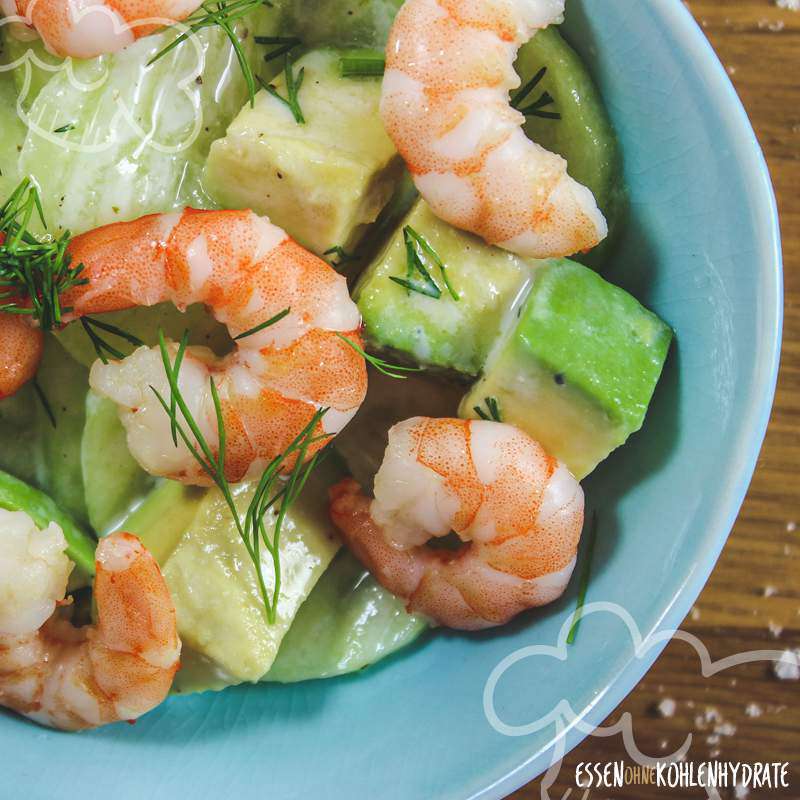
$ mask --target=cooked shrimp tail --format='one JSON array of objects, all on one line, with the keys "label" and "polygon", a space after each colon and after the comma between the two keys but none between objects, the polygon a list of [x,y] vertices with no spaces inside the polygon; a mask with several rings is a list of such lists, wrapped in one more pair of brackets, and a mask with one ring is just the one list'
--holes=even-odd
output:
[{"label": "cooked shrimp tail", "polygon": [[[354,480],[346,480],[331,490],[331,515],[346,544],[385,587],[406,600],[409,611],[424,614],[443,626],[471,630],[503,625],[522,611],[551,602],[562,594],[573,571],[583,522],[584,502],[582,488],[565,467],[546,453],[539,444],[514,427],[496,422],[414,418],[392,427],[385,458],[375,480],[375,499],[368,499]],[[428,541],[454,533],[464,542],[459,549],[431,548]]]},{"label": "cooked shrimp tail", "polygon": [[97,548],[94,594],[98,616],[97,625],[76,628],[53,612],[64,603],[66,584],[72,565],[65,553],[66,542],[57,524],[40,531],[26,513],[0,511],[0,674],[0,703],[41,724],[65,730],[78,730],[137,718],[159,705],[166,697],[179,664],[180,646],[174,605],[157,563],[136,537],[120,532],[102,540]]},{"label": "cooked shrimp tail", "polygon": [[596,246],[607,234],[607,224],[590,190],[569,177],[565,160],[529,140],[522,129],[526,118],[509,104],[509,92],[521,84],[513,68],[517,50],[540,29],[562,20],[565,0],[407,0],[397,16],[389,38],[381,111],[385,127],[406,162],[423,197],[438,216],[454,226],[476,233],[488,242],[525,256],[544,258],[569,255]]}]

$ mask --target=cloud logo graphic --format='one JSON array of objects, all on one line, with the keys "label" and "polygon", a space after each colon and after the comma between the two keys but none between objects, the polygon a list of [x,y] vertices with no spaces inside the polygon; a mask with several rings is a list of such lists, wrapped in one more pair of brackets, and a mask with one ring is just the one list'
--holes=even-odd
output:
[{"label": "cloud logo graphic", "polygon": [[[523,725],[511,725],[500,718],[495,705],[495,693],[506,672],[517,664],[528,659],[553,659],[566,663],[572,651],[567,642],[569,632],[578,613],[584,618],[597,614],[612,614],[623,622],[630,636],[635,659],[644,659],[655,649],[672,640],[679,640],[687,643],[696,651],[702,676],[708,678],[733,667],[748,663],[763,662],[778,663],[785,659],[785,652],[777,650],[758,650],[739,653],[714,661],[703,641],[696,636],[683,630],[662,630],[644,638],[633,616],[623,606],[608,602],[593,602],[583,606],[581,612],[576,611],[569,614],[561,627],[556,645],[534,645],[521,648],[508,655],[494,667],[485,684],[483,695],[483,709],[488,722],[499,734],[512,737],[525,736],[552,727],[554,732],[550,765],[542,780],[542,799],[547,800],[550,796],[548,792],[558,775],[566,752],[565,733],[573,728],[588,736],[607,737],[621,735],[627,751],[634,761],[644,767],[654,767],[661,763],[670,763],[685,756],[691,746],[692,734],[688,734],[680,748],[665,757],[651,757],[641,752],[635,742],[633,717],[626,711],[614,725],[595,727],[587,723],[581,714],[576,713],[567,699],[560,700],[554,707],[538,718]],[[709,800],[720,800],[720,795],[715,788],[709,786],[706,790]],[[570,789],[561,800],[572,794]]]}]

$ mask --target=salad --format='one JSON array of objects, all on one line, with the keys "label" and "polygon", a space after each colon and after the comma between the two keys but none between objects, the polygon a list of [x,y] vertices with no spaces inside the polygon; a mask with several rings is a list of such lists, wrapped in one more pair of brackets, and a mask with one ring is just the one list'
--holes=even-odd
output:
[{"label": "salad", "polygon": [[641,427],[671,344],[672,330],[631,295],[602,278],[626,215],[621,153],[603,101],[579,57],[559,32],[565,0],[240,0],[91,4],[63,0],[2,0],[0,100],[0,703],[41,724],[72,731],[137,718],[173,695],[216,690],[243,683],[293,682],[339,676],[373,665],[439,626],[468,632],[501,625],[562,595],[573,575],[585,518],[582,479]]}]

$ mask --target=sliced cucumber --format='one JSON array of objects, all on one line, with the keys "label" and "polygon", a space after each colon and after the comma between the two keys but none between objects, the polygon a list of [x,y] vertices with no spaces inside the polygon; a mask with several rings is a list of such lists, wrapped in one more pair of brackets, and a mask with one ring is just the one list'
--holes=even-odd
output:
[{"label": "sliced cucumber", "polygon": [[403,602],[381,586],[350,553],[342,553],[326,572],[300,610],[282,645],[274,664],[264,680],[286,683],[337,676],[360,670],[385,658],[416,640],[430,625],[424,617],[407,613]]},{"label": "sliced cucumber", "polygon": [[295,0],[285,6],[283,26],[301,38],[305,44],[312,46],[327,45],[341,47],[384,47],[392,23],[404,0]]},{"label": "sliced cucumber", "polygon": [[39,430],[39,416],[37,410],[39,403],[32,384],[28,384],[15,395],[0,402],[0,468],[30,483],[36,483],[40,473],[41,451],[41,440]]},{"label": "sliced cucumber", "polygon": [[546,73],[522,107],[536,100],[545,92],[549,93],[555,102],[541,110],[560,114],[560,120],[529,116],[525,129],[529,137],[544,147],[563,156],[568,161],[568,172],[576,180],[591,189],[609,224],[609,235],[603,243],[588,254],[575,259],[596,267],[601,266],[609,255],[623,221],[626,204],[622,168],[622,158],[616,135],[602,99],[586,67],[578,55],[563,38],[555,26],[539,32],[520,51],[516,66],[524,84],[546,66]]},{"label": "sliced cucumber", "polygon": [[110,532],[137,500],[143,498],[153,484],[153,480],[138,464],[129,453],[125,431],[120,421],[116,404],[89,391],[86,397],[86,419],[81,445],[81,463],[88,518],[94,530],[101,534]]},{"label": "sliced cucumber", "polygon": [[[19,117],[16,107],[16,90],[13,74],[9,71],[0,71],[0,204],[4,203],[6,198],[19,182],[19,154],[25,139],[26,129]],[[4,60],[4,55],[0,52],[0,69],[8,62]]]}]

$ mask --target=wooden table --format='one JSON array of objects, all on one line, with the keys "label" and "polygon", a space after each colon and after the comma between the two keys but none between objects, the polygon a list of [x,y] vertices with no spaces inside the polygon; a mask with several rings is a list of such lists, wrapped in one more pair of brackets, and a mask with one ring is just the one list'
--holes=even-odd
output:
[{"label": "wooden table", "polygon": [[[714,573],[682,628],[701,637],[715,659],[748,650],[800,648],[800,12],[781,9],[774,0],[690,0],[689,5],[728,70],[751,117],[771,169],[781,211],[785,260],[786,310],[782,368],[771,423],[746,502]],[[737,667],[707,680],[700,675],[696,656],[685,643],[672,642],[645,678],[605,724],[617,720],[624,711],[633,714],[638,746],[646,755],[658,756],[675,751],[691,731],[694,739],[686,760],[698,762],[714,758],[735,761],[794,761],[790,790],[750,790],[747,799],[800,798],[800,681],[778,680],[770,667],[760,664]],[[572,800],[635,798],[639,800],[706,797],[704,790],[655,788],[633,784],[620,789],[595,789],[588,795],[576,788],[575,769],[578,762],[623,760],[633,765],[620,738],[589,738],[566,758],[548,797],[562,799],[569,788]],[[539,780],[513,794],[514,800],[545,797]],[[722,798],[737,796],[729,790],[721,790]]]}]

